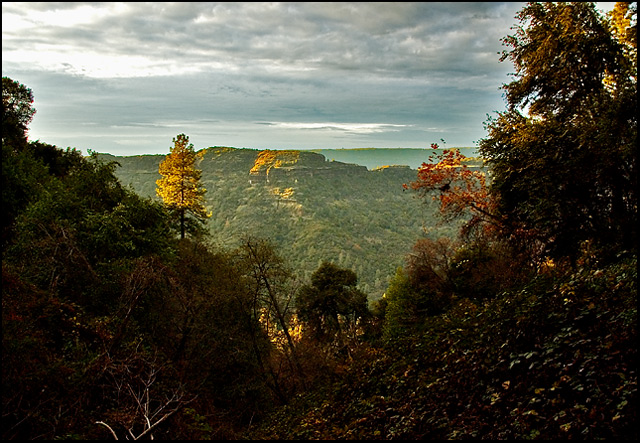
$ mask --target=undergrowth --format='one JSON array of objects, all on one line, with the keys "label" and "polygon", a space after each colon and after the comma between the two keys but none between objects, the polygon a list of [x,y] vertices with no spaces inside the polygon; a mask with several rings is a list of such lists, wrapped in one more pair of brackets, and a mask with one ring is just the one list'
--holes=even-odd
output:
[{"label": "undergrowth", "polygon": [[426,318],[419,328],[394,341],[378,347],[362,345],[346,371],[331,384],[302,394],[248,430],[244,437],[255,439],[557,439],[637,439],[637,258],[633,255],[601,269],[594,265],[583,265],[572,271],[553,270],[538,276],[518,291],[503,293],[481,304],[466,299],[460,300],[445,314]]}]

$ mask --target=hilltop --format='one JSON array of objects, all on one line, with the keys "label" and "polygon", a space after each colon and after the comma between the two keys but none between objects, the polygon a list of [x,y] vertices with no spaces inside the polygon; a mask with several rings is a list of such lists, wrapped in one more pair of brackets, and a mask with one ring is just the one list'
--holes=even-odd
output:
[{"label": "hilltop", "polygon": [[[441,151],[441,149],[435,150],[431,148],[361,148],[357,149],[321,149],[312,151],[324,155],[327,160],[347,163],[351,163],[364,166],[371,170],[381,167],[391,165],[403,165],[417,170],[423,162],[428,162],[429,156],[436,152]],[[478,153],[476,148],[466,147],[456,147],[462,154],[468,157],[477,157]]]},{"label": "hilltop", "polygon": [[[434,237],[453,235],[455,228],[440,226],[432,202],[415,199],[415,195],[403,191],[402,185],[416,179],[416,170],[407,165],[391,166],[369,169],[364,165],[331,160],[319,152],[290,150],[282,151],[224,147],[213,147],[199,151],[202,182],[206,189],[206,208],[213,214],[207,224],[213,240],[222,247],[234,247],[247,232],[272,240],[289,260],[289,265],[305,278],[325,259],[355,271],[359,278],[360,287],[374,300],[381,297],[397,267],[403,265],[405,256],[417,239],[426,235]],[[101,154],[102,159],[119,163],[115,173],[124,185],[130,185],[140,196],[156,198],[156,180],[160,178],[158,167],[165,155],[149,155],[122,157]],[[379,152],[370,150],[338,150],[340,154],[350,155],[353,160],[367,156],[388,160],[389,164],[400,163],[421,152],[424,162],[434,150],[387,150]]]}]

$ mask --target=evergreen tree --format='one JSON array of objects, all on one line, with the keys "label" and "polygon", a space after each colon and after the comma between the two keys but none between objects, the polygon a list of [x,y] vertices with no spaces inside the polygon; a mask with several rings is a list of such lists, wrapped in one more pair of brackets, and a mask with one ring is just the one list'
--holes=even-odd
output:
[{"label": "evergreen tree", "polygon": [[311,277],[311,285],[306,285],[301,288],[297,298],[298,315],[309,327],[313,336],[321,341],[329,341],[335,334],[340,340],[343,333],[343,325],[356,325],[358,319],[368,316],[367,295],[357,288],[357,275],[352,270],[340,267],[332,263],[324,261]]},{"label": "evergreen tree", "polygon": [[197,155],[192,144],[189,143],[189,138],[184,134],[180,134],[173,139],[174,145],[169,154],[159,166],[159,173],[164,177],[157,181],[157,192],[171,211],[178,215],[180,226],[180,235],[184,240],[188,226],[187,215],[191,215],[195,221],[202,222],[212,215],[206,212],[204,205],[204,196],[206,189],[202,187],[200,182],[202,173],[196,166]]},{"label": "evergreen tree", "polygon": [[398,267],[395,276],[390,280],[388,289],[384,296],[386,302],[385,321],[383,333],[386,340],[392,339],[410,331],[409,327],[417,323],[417,298],[408,277],[402,267]]}]

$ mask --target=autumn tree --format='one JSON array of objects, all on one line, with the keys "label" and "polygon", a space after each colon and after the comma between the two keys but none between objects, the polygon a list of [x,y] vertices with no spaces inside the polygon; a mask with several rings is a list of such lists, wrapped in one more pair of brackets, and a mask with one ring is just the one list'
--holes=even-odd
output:
[{"label": "autumn tree", "polygon": [[188,231],[194,231],[194,225],[191,221],[203,223],[210,215],[204,207],[204,195],[206,190],[201,183],[201,170],[196,168],[197,155],[192,144],[189,143],[189,138],[184,134],[179,134],[173,141],[174,145],[165,159],[159,166],[159,172],[163,177],[157,181],[157,193],[163,200],[170,210],[179,217],[180,235],[183,240]]},{"label": "autumn tree", "polygon": [[611,19],[598,14],[592,2],[529,3],[516,15],[521,24],[515,28],[515,33],[504,38],[502,43],[509,48],[502,53],[501,61],[508,60],[515,66],[514,80],[503,86],[508,109],[487,121],[488,136],[479,143],[480,152],[492,171],[491,193],[497,198],[499,212],[508,221],[509,235],[515,238],[524,232],[543,245],[542,254],[554,257],[578,255],[582,244],[589,239],[611,251],[637,244],[637,82],[636,9],[628,4],[618,4]]},{"label": "autumn tree", "polygon": [[430,198],[440,203],[440,214],[446,222],[462,218],[466,221],[461,231],[464,236],[482,230],[489,230],[501,224],[501,218],[495,214],[495,205],[487,185],[486,173],[475,165],[471,165],[472,158],[468,158],[455,149],[447,149],[440,151],[438,143],[432,143],[430,147],[436,151],[419,167],[416,180],[402,186],[406,189],[410,189],[417,192],[422,198]]},{"label": "autumn tree", "polygon": [[[459,242],[453,242],[448,238],[432,239],[424,238],[417,241],[407,259],[406,276],[410,291],[402,291],[402,278],[397,274],[389,289],[388,309],[392,314],[387,326],[387,336],[402,316],[414,319],[445,312],[457,296],[477,300],[489,298],[503,290],[516,285],[531,267],[530,254],[512,248],[505,236],[508,221],[498,212],[496,196],[490,192],[488,172],[477,164],[478,160],[468,158],[455,149],[448,149],[434,155],[418,169],[417,180],[404,186],[425,198],[431,198],[440,203],[440,214],[444,221],[463,220]],[[437,149],[438,145],[434,143],[431,147]]]},{"label": "autumn tree", "polygon": [[28,125],[31,121],[36,111],[33,105],[33,94],[30,88],[8,77],[2,77],[2,179],[0,187],[2,198],[1,236],[3,247],[14,237],[12,227],[17,216],[36,195],[40,191],[47,174],[46,168],[27,149],[27,137]]},{"label": "autumn tree", "polygon": [[[278,330],[284,337],[283,352],[292,373],[297,375],[304,387],[304,372],[297,352],[296,345],[290,331],[292,312],[292,303],[296,288],[292,273],[269,240],[257,238],[246,237],[238,251],[238,261],[237,266],[243,274],[245,286],[249,302],[246,308],[250,318],[261,323],[263,329],[268,333]],[[274,390],[285,401],[286,395],[280,384],[277,373],[256,345],[255,347],[256,355],[260,360],[265,372],[271,377]],[[256,331],[256,337],[261,337],[262,331]]]}]

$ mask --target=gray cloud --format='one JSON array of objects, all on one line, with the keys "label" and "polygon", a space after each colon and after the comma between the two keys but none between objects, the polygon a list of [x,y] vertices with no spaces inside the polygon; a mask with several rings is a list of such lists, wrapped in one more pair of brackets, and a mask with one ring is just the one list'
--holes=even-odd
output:
[{"label": "gray cloud", "polygon": [[[3,73],[34,89],[36,113],[30,134],[52,143],[119,153],[166,152],[173,136],[183,131],[202,147],[214,145],[315,148],[376,146],[426,146],[444,137],[449,145],[468,146],[483,136],[482,124],[488,113],[504,108],[499,89],[512,67],[498,62],[501,40],[515,23],[514,15],[523,3],[234,3],[4,3],[3,8]],[[380,130],[368,132],[348,130],[355,124],[370,124]],[[304,130],[299,124],[319,124],[334,123],[331,128]],[[264,125],[255,122],[282,122],[290,125]]]}]

